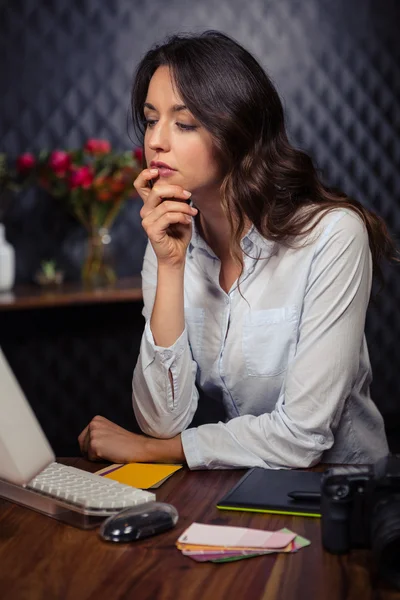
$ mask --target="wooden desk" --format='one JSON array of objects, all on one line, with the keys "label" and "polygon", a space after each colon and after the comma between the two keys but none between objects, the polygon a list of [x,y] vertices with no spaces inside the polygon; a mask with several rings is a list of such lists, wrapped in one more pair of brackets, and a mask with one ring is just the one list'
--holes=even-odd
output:
[{"label": "wooden desk", "polygon": [[[0,499],[0,597],[5,599],[70,600],[132,599],[139,600],[260,600],[386,600],[400,598],[400,592],[392,591],[373,576],[368,551],[355,551],[342,558],[323,552],[320,540],[320,519],[216,510],[215,504],[243,475],[244,471],[206,471],[190,472],[186,469],[177,473],[157,490],[157,500],[169,502],[177,507],[180,517],[177,526],[168,532],[140,542],[118,545],[101,540],[96,530],[80,530]],[[193,521],[271,529],[277,529],[286,526],[312,540],[311,546],[291,555],[261,556],[226,564],[198,563],[182,555],[175,547],[175,540]],[[64,459],[63,462],[93,471],[103,466],[78,459]]]}]

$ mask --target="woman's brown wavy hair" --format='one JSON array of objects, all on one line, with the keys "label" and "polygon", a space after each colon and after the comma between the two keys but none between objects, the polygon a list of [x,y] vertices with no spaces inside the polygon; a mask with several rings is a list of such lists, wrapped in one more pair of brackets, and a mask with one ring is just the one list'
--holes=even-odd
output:
[{"label": "woman's brown wavy hair", "polygon": [[[177,89],[189,111],[212,135],[217,158],[224,174],[221,190],[222,205],[232,229],[231,252],[237,263],[243,266],[240,243],[247,221],[251,222],[266,239],[292,244],[297,239],[313,230],[325,213],[339,207],[350,209],[359,215],[367,229],[374,267],[380,275],[380,262],[383,257],[396,259],[397,252],[383,219],[358,202],[337,191],[327,188],[320,180],[310,157],[290,144],[286,133],[283,107],[277,92],[269,77],[253,56],[233,39],[218,31],[207,31],[199,35],[191,34],[174,35],[165,42],[152,48],[144,57],[137,68],[132,90],[132,116],[136,132],[142,140],[145,130],[143,109],[151,77],[159,66],[169,66]],[[308,210],[297,210],[304,207]]]}]

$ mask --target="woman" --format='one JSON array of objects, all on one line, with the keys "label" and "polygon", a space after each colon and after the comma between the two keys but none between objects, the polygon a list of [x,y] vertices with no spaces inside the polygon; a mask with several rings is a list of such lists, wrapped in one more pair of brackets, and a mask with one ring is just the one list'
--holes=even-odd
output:
[{"label": "woman", "polygon": [[[308,467],[320,461],[346,463],[373,462],[388,452],[382,418],[369,395],[371,372],[364,332],[365,317],[371,289],[372,265],[378,266],[379,258],[396,253],[383,221],[356,202],[323,187],[308,156],[290,146],[285,130],[283,109],[275,88],[256,60],[236,42],[218,31],[195,36],[174,36],[166,43],[149,51],[138,67],[132,93],[134,122],[144,137],[145,168],[134,183],[143,200],[142,223],[149,239],[142,270],[145,326],[139,359],[133,375],[133,409],[144,436],[132,434],[100,417],[95,417],[79,438],[82,450],[94,459],[101,458],[117,462],[144,461],[186,462],[190,468]],[[189,426],[204,395],[226,418],[194,427]]]}]

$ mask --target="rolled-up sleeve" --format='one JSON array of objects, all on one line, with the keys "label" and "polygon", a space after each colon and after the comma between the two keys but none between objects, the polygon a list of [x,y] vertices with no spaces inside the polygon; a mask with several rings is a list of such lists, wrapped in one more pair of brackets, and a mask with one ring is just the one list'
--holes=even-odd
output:
[{"label": "rolled-up sleeve", "polygon": [[357,216],[346,212],[343,217],[335,216],[317,240],[309,270],[301,312],[295,356],[288,366],[282,391],[273,411],[258,416],[241,415],[225,423],[208,424],[182,432],[182,443],[189,467],[193,469],[216,468],[234,468],[258,466],[273,468],[308,467],[318,462],[323,452],[332,447],[336,430],[346,401],[359,377],[360,355],[364,337],[365,318],[371,289],[372,263],[365,226]]},{"label": "rolled-up sleeve", "polygon": [[[155,344],[150,325],[150,319],[154,303],[157,283],[157,260],[154,252],[149,242],[145,254],[142,272],[142,280],[144,307],[143,312],[146,322],[137,363],[134,371],[132,385],[132,399],[135,416],[140,427],[144,433],[159,438],[170,438],[175,436],[189,425],[197,408],[198,394],[195,384],[197,364],[193,361],[188,341],[186,328],[172,346],[168,348],[160,347]],[[170,373],[173,379],[171,386]]]}]

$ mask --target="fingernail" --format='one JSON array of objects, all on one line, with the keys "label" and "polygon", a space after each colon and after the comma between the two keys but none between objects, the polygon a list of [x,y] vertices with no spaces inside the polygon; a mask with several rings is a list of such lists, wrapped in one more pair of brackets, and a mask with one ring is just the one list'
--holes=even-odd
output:
[{"label": "fingernail", "polygon": [[158,169],[150,169],[150,173],[152,174],[156,174],[158,173]]},{"label": "fingernail", "polygon": [[191,211],[194,215],[198,213],[198,209],[194,208],[196,207],[191,207]]},{"label": "fingernail", "polygon": [[186,198],[189,198],[192,194],[192,193],[186,190],[185,191],[184,189],[183,194]]}]

